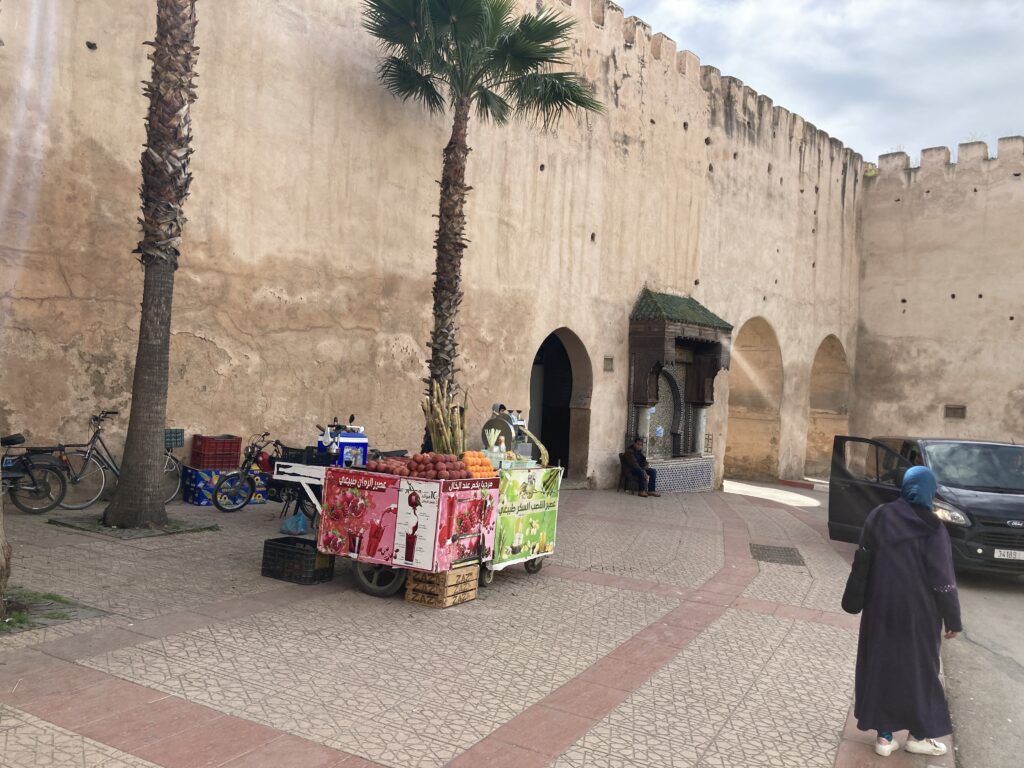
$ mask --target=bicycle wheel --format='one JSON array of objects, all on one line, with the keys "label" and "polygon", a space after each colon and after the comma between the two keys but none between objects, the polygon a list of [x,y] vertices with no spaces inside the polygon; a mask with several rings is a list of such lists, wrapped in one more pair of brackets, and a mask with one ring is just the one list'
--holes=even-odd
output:
[{"label": "bicycle wheel", "polygon": [[251,499],[255,491],[255,482],[251,476],[234,473],[222,477],[216,485],[213,496],[213,504],[220,512],[235,512],[246,506]]},{"label": "bicycle wheel", "polygon": [[18,480],[18,484],[12,485],[9,492],[12,502],[21,510],[29,514],[39,514],[47,512],[56,507],[63,498],[66,491],[66,483],[63,473],[54,467],[47,465],[34,465],[31,470],[34,479],[26,477]]},{"label": "bicycle wheel", "polygon": [[65,509],[81,510],[90,506],[101,496],[105,488],[106,480],[105,468],[102,462],[95,456],[81,450],[67,451],[68,470],[67,489],[64,499],[60,502],[60,506]]},{"label": "bicycle wheel", "polygon": [[165,503],[170,503],[178,494],[181,484],[181,463],[171,452],[165,455],[165,461],[162,478],[162,496]]}]

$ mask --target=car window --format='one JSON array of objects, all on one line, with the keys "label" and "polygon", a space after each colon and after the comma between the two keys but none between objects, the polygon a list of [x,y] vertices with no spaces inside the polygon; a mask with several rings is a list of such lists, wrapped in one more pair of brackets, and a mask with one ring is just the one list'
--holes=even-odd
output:
[{"label": "car window", "polygon": [[907,466],[906,460],[893,451],[878,443],[859,440],[850,440],[844,443],[844,464],[846,472],[852,479],[894,486],[898,486],[902,480],[902,476]]},{"label": "car window", "polygon": [[973,443],[942,442],[927,444],[925,450],[929,465],[941,484],[961,488],[985,491],[1012,493],[1024,493],[1024,447],[1020,446]]}]

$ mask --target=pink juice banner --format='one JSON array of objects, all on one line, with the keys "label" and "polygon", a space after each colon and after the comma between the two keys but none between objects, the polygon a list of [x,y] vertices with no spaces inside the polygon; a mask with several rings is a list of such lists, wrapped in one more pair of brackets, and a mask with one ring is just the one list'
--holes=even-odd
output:
[{"label": "pink juice banner", "polygon": [[498,498],[498,478],[479,478],[465,480],[443,481],[436,542],[435,571],[445,571],[462,562],[479,559],[483,562],[489,561],[492,557]]},{"label": "pink juice banner", "polygon": [[332,467],[326,470],[323,497],[323,513],[318,535],[318,551],[330,554],[352,557],[361,561],[390,565],[405,552],[396,552],[396,522],[398,517],[400,477]]}]

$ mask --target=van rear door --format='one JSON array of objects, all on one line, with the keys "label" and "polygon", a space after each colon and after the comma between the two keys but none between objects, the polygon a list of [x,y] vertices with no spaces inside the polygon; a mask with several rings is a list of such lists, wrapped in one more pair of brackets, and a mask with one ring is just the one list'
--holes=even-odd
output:
[{"label": "van rear door", "polygon": [[867,515],[876,507],[900,497],[900,487],[904,473],[911,465],[907,460],[880,442],[864,438],[837,435],[834,440],[829,489],[828,527],[830,539],[857,543]]}]

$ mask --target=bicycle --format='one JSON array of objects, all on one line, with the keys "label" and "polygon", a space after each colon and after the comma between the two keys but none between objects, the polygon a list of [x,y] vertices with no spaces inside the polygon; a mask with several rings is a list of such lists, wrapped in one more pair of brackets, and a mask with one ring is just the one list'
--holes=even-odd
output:
[{"label": "bicycle", "polygon": [[21,433],[0,437],[0,446],[5,449],[2,459],[2,483],[0,483],[0,493],[7,492],[16,507],[29,514],[42,514],[55,508],[63,499],[67,486],[63,473],[52,463],[42,463],[33,461],[29,453],[10,455],[10,448],[24,444],[25,438]]},{"label": "bicycle", "polygon": [[[108,470],[116,480],[120,475],[121,467],[102,438],[103,422],[118,414],[117,410],[105,409],[90,418],[93,431],[88,441],[84,443],[28,448],[28,453],[40,460],[42,456],[57,456],[67,477],[67,494],[59,504],[63,509],[79,510],[86,509],[101,497],[106,487]],[[182,462],[172,452],[172,447],[180,447],[183,443],[183,430],[165,430],[164,466],[162,472],[163,503],[170,503],[180,491]]]},{"label": "bicycle", "polygon": [[[269,440],[269,431],[258,435],[253,435],[245,449],[239,468],[224,475],[217,481],[212,498],[213,504],[219,511],[227,513],[239,511],[249,504],[255,492],[257,482],[250,472],[257,471],[272,473],[274,464],[279,460],[291,460],[301,464],[302,451],[284,445],[276,440]],[[286,516],[292,504],[308,518],[314,531],[318,523],[318,514],[315,504],[307,497],[303,488],[293,483],[271,480],[267,484],[268,499],[284,502],[281,516]],[[263,449],[273,445],[273,454],[267,454]]]}]

